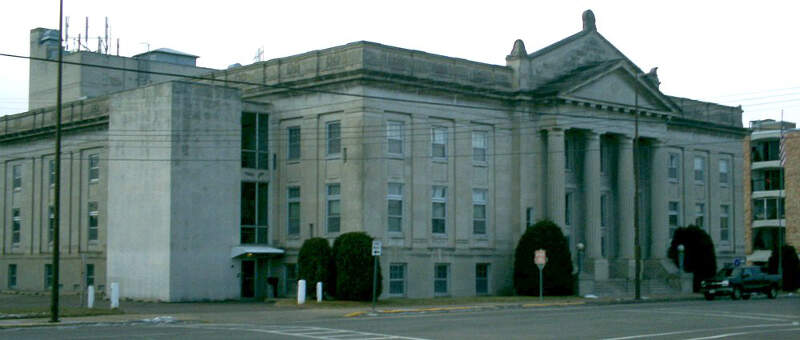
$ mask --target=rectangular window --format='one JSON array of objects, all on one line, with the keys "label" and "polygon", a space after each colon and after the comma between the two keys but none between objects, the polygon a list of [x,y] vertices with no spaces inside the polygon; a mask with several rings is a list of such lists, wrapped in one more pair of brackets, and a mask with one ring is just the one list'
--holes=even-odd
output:
[{"label": "rectangular window", "polygon": [[565,144],[564,146],[564,150],[565,170],[574,170],[574,140],[570,136],[565,134],[564,140]]},{"label": "rectangular window", "polygon": [[473,161],[479,163],[487,163],[487,153],[488,135],[486,131],[473,131],[472,134]]},{"label": "rectangular window", "polygon": [[48,215],[48,240],[51,244],[52,243],[54,239],[55,215],[54,210],[54,206],[50,205],[48,209],[49,214]]},{"label": "rectangular window", "polygon": [[674,181],[678,181],[679,177],[680,161],[680,155],[677,153],[669,153],[668,174],[669,179]]},{"label": "rectangular window", "polygon": [[404,296],[405,294],[406,263],[391,263],[390,266],[389,289],[389,294],[396,296]]},{"label": "rectangular window", "polygon": [[12,289],[16,288],[17,284],[17,265],[15,264],[9,264],[8,267],[8,286],[7,284],[8,289]]},{"label": "rectangular window", "polygon": [[705,160],[703,157],[699,156],[695,156],[694,161],[694,178],[696,183],[699,184],[703,184],[705,176]]},{"label": "rectangular window", "polygon": [[95,269],[94,264],[86,264],[86,268],[85,277],[86,286],[94,286],[95,282]]},{"label": "rectangular window", "polygon": [[601,137],[600,140],[600,161],[601,173],[606,175],[609,171],[609,165],[608,144],[605,139]]},{"label": "rectangular window", "polygon": [[300,231],[300,187],[289,187],[287,191],[288,200],[287,201],[288,231],[288,235],[299,235]]},{"label": "rectangular window", "polygon": [[783,190],[784,188],[780,170],[757,170],[752,172],[751,185],[752,191],[777,190]]},{"label": "rectangular window", "polygon": [[98,239],[99,214],[98,207],[98,202],[88,202],[88,209],[87,207],[88,215],[88,241],[97,241]]},{"label": "rectangular window", "polygon": [[53,279],[52,264],[45,264],[44,267],[44,286],[47,290],[48,289],[52,288]]},{"label": "rectangular window", "polygon": [[387,153],[394,155],[403,155],[404,137],[404,123],[397,121],[387,121]]},{"label": "rectangular window", "polygon": [[295,295],[297,291],[297,265],[294,263],[286,263],[285,265],[286,285],[285,289],[288,296]]},{"label": "rectangular window", "polygon": [[341,152],[341,124],[338,120],[333,122],[328,122],[326,125],[326,154],[329,156],[339,156]]},{"label": "rectangular window", "polygon": [[51,187],[55,185],[55,160],[52,159],[48,161],[48,168],[49,180],[48,182]]},{"label": "rectangular window", "polygon": [[526,222],[526,227],[529,227],[533,225],[534,213],[534,209],[531,207],[527,207],[526,210],[525,220]]},{"label": "rectangular window", "polygon": [[12,168],[12,187],[14,191],[18,191],[21,190],[22,184],[22,170],[21,165],[13,165]]},{"label": "rectangular window", "polygon": [[719,162],[719,177],[720,185],[725,186],[729,185],[729,168],[730,164],[728,159],[721,159]]},{"label": "rectangular window", "polygon": [[758,199],[753,199],[753,211],[752,216],[753,220],[773,220],[778,219],[779,212],[778,211],[778,198],[762,198]]},{"label": "rectangular window", "polygon": [[701,229],[705,229],[705,223],[704,225],[705,215],[705,208],[704,203],[696,203],[695,206],[695,225]]},{"label": "rectangular window", "polygon": [[438,234],[442,234],[446,233],[446,212],[447,190],[446,186],[433,186],[432,191],[432,232]]},{"label": "rectangular window", "polygon": [[473,203],[473,233],[477,235],[485,235],[487,231],[487,208],[486,210],[487,202],[487,189],[473,189],[472,197]]},{"label": "rectangular window", "polygon": [[447,158],[447,138],[448,140],[447,132],[447,128],[443,127],[434,127],[432,130],[432,158],[445,159]]},{"label": "rectangular window", "polygon": [[729,241],[729,205],[720,205],[720,241]]},{"label": "rectangular window", "polygon": [[20,214],[20,208],[12,208],[12,225],[11,238],[12,244],[19,244],[21,235],[21,228],[22,220]]},{"label": "rectangular window", "polygon": [[449,291],[449,264],[437,263],[434,269],[434,293],[439,296],[443,295],[447,295]]},{"label": "rectangular window", "polygon": [[393,232],[402,232],[403,202],[403,183],[388,183],[387,198],[387,217],[388,231]]},{"label": "rectangular window", "polygon": [[476,279],[475,283],[476,287],[476,295],[483,295],[488,294],[488,290],[489,264],[487,263],[477,263],[475,269],[475,275]]},{"label": "rectangular window", "polygon": [[608,202],[609,193],[605,192],[601,194],[600,200],[601,216],[601,222],[601,256],[605,257],[607,250],[607,232],[609,225],[609,209]]},{"label": "rectangular window", "polygon": [[290,127],[287,129],[288,135],[288,141],[287,160],[299,160],[301,156],[301,131],[300,127]]},{"label": "rectangular window", "polygon": [[340,184],[336,183],[337,184],[327,184],[327,233],[335,233],[340,231]]},{"label": "rectangular window", "polygon": [[680,215],[679,202],[675,201],[670,201],[668,204],[668,215],[669,235],[670,239],[672,238],[675,230],[680,226],[680,222],[679,217]]},{"label": "rectangular window", "polygon": [[242,168],[249,168],[268,169],[269,150],[268,149],[268,115],[248,112],[242,112]]},{"label": "rectangular window", "polygon": [[240,244],[268,244],[268,183],[241,182],[241,210],[240,233]]},{"label": "rectangular window", "polygon": [[571,225],[572,209],[572,203],[573,193],[569,192],[565,194],[565,217],[564,221],[567,226]]},{"label": "rectangular window", "polygon": [[89,182],[95,182],[99,181],[100,175],[100,164],[99,166],[100,161],[99,154],[91,154],[88,156],[89,170]]}]

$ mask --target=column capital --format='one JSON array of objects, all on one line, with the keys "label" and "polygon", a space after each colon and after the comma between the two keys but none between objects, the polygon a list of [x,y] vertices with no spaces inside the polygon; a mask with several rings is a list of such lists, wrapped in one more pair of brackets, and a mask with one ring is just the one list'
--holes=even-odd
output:
[{"label": "column capital", "polygon": [[553,126],[543,129],[549,133],[561,133],[561,134],[565,133],[565,128],[561,126]]},{"label": "column capital", "polygon": [[616,134],[616,138],[620,143],[627,144],[632,144],[633,142],[633,136],[631,136],[624,134],[618,134],[617,136]]},{"label": "column capital", "polygon": [[600,137],[600,133],[597,132],[592,130],[588,130],[583,132],[583,134],[586,139],[599,139]]}]

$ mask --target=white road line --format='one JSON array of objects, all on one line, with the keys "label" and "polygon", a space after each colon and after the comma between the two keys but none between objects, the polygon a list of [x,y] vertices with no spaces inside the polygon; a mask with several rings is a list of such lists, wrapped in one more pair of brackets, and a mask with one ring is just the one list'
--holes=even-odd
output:
[{"label": "white road line", "polygon": [[253,327],[253,325],[229,324],[199,324],[197,325],[172,325],[167,327],[224,330],[255,332],[300,337],[315,339],[326,339],[333,340],[338,339],[343,340],[390,339],[423,340],[427,339],[374,333],[316,327],[290,326],[275,326]]},{"label": "white road line", "polygon": [[753,316],[738,314],[722,314],[707,312],[696,311],[686,310],[666,310],[654,309],[652,310],[621,310],[619,311],[640,313],[644,312],[655,313],[671,314],[684,315],[689,315],[708,316],[724,318],[749,319],[753,320],[770,321],[783,322],[793,320],[789,318],[780,318],[770,317],[772,318],[757,316]]},{"label": "white road line", "polygon": [[778,327],[782,327],[793,326],[793,324],[768,324],[756,325],[738,326],[730,327],[710,328],[678,331],[658,333],[642,334],[621,337],[607,338],[603,340],[623,340],[644,338],[659,337],[664,336],[684,334],[704,332],[717,331],[732,330],[736,329],[759,328]]},{"label": "white road line", "polygon": [[800,331],[800,328],[788,328],[790,329],[772,330],[766,330],[746,332],[742,332],[722,334],[712,336],[695,338],[687,339],[685,340],[695,340],[716,339],[744,335],[763,333],[789,332],[796,331]]}]

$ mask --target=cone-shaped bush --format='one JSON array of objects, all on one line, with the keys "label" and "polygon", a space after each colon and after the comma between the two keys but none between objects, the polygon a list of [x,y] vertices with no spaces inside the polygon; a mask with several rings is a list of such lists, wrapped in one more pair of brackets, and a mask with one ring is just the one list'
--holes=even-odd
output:
[{"label": "cone-shaped bush", "polygon": [[314,296],[316,293],[316,282],[323,282],[323,287],[332,284],[328,280],[332,265],[332,253],[330,245],[326,239],[317,237],[308,239],[302,245],[298,256],[299,278],[307,281],[307,292],[308,296]]},{"label": "cone-shaped bush", "polygon": [[[372,297],[373,259],[371,255],[372,243],[373,238],[362,232],[351,232],[340,235],[335,241],[333,249],[336,272],[336,298],[342,300],[371,301]],[[382,277],[380,267],[378,263],[377,291],[376,295],[380,297],[382,284]]]},{"label": "cone-shaped bush", "polygon": [[[782,266],[782,286],[784,291],[793,291],[800,288],[800,262],[795,248],[790,245],[784,245],[783,249],[781,262]],[[770,273],[777,274],[778,263],[777,252],[773,251],[768,262],[768,269]]]},{"label": "cone-shaped bush", "polygon": [[514,286],[517,294],[535,296],[539,294],[539,270],[534,261],[534,252],[539,249],[545,249],[548,260],[543,271],[543,285],[544,295],[573,295],[573,283],[571,255],[567,241],[559,227],[551,221],[543,220],[528,228],[516,247],[514,266]]},{"label": "cone-shaped bush", "polygon": [[684,244],[684,272],[693,273],[693,289],[695,292],[699,291],[701,281],[714,276],[717,270],[715,252],[713,242],[710,236],[702,229],[693,225],[686,227],[677,228],[674,233],[673,238],[668,253],[668,257],[673,260],[676,266],[680,266],[677,245]]}]

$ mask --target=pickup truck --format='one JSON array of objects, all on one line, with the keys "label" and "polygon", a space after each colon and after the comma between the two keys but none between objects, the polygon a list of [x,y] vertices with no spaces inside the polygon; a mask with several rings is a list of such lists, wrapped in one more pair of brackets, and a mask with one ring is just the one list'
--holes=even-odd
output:
[{"label": "pickup truck", "polygon": [[774,275],[763,272],[759,266],[743,266],[745,267],[724,268],[717,273],[715,277],[701,281],[701,291],[707,300],[712,300],[717,296],[730,295],[733,300],[744,299],[749,299],[752,293],[765,293],[769,298],[773,299],[777,297],[777,291],[779,287],[780,275]]}]

